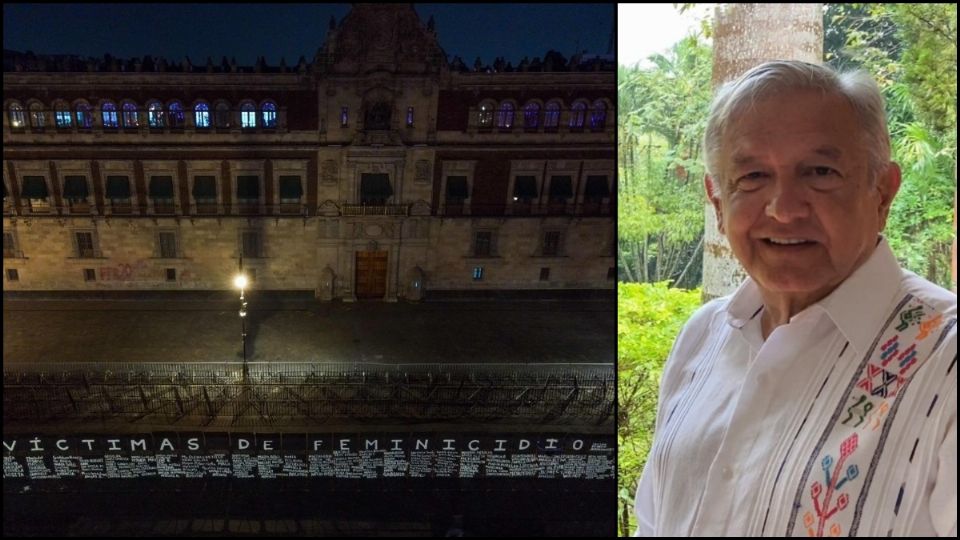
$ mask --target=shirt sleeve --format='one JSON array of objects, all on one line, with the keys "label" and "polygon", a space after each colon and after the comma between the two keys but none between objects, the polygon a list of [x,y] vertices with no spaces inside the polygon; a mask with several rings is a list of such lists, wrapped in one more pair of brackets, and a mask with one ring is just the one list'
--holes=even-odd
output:
[{"label": "shirt sleeve", "polygon": [[655,536],[655,529],[654,518],[655,514],[654,495],[654,474],[650,459],[648,459],[645,464],[637,490],[635,502],[635,511],[638,521],[638,529],[635,531],[634,536]]}]

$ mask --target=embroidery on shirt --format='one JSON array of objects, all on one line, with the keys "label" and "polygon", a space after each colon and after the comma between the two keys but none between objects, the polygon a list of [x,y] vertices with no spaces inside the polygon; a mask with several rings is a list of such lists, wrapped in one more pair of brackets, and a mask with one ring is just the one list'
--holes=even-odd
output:
[{"label": "embroidery on shirt", "polygon": [[[818,481],[813,482],[810,493],[814,508],[813,512],[808,511],[804,516],[804,523],[808,530],[808,536],[822,537],[829,519],[838,512],[845,509],[849,503],[849,494],[840,491],[845,484],[857,478],[859,470],[856,464],[852,464],[847,467],[842,478],[840,474],[848,457],[856,451],[858,444],[858,434],[854,433],[841,443],[839,459],[834,469],[834,457],[828,453],[823,459],[821,465],[824,475],[824,486]],[[835,537],[842,535],[842,526],[834,521],[830,524],[829,535]],[[833,496],[839,492],[835,505],[831,507]],[[816,530],[812,527],[814,523],[818,524]]]},{"label": "embroidery on shirt", "polygon": [[[946,318],[908,293],[897,306],[866,354],[820,438],[808,462],[798,486],[786,533],[792,535],[797,517],[801,516],[808,535],[818,536],[856,535],[866,499],[897,410],[913,376],[956,322]],[[939,339],[927,339],[944,326]],[[817,462],[824,474],[813,473]],[[839,458],[835,452],[839,446]]]}]

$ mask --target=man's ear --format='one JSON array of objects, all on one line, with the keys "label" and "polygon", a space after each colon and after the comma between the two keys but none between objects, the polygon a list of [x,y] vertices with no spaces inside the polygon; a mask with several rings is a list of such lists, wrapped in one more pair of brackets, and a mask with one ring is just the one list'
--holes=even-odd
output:
[{"label": "man's ear", "polygon": [[707,173],[704,178],[704,185],[706,194],[715,210],[718,229],[721,234],[725,234],[721,201],[720,196],[720,187],[716,181]]},{"label": "man's ear", "polygon": [[892,203],[900,187],[902,178],[901,174],[901,170],[896,163],[892,162],[887,167],[885,171],[878,176],[876,183],[876,188],[880,196],[878,212],[880,231],[884,230]]}]

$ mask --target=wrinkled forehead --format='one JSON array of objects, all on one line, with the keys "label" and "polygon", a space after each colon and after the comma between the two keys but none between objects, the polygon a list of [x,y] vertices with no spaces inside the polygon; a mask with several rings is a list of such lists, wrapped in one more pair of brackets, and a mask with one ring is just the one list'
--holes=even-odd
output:
[{"label": "wrinkled forehead", "polygon": [[826,93],[818,89],[791,89],[781,92],[772,92],[735,103],[728,111],[725,124],[721,126],[721,140],[725,146],[745,136],[759,138],[761,143],[765,137],[786,133],[815,133],[821,137],[843,139],[832,143],[838,146],[849,144],[862,144],[862,127],[853,107],[845,96],[835,93]]}]

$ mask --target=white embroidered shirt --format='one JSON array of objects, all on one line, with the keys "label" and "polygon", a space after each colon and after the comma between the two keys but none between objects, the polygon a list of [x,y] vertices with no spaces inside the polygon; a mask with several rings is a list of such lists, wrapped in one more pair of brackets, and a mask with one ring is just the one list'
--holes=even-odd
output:
[{"label": "white embroidered shirt", "polygon": [[748,278],[733,295],[710,302],[694,314],[677,339],[663,374],[654,442],[637,493],[638,536],[920,536],[957,534],[957,446],[956,295],[901,269],[885,240],[881,240],[871,257],[827,297],[794,316],[763,340],[760,325],[762,299],[757,285]]}]

